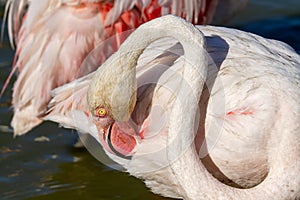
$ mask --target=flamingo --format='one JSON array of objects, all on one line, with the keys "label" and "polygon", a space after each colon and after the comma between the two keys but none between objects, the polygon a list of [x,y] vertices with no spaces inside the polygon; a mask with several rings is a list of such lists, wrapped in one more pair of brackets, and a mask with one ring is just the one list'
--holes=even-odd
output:
[{"label": "flamingo", "polygon": [[[54,90],[49,110],[45,119],[58,122],[67,127],[76,129],[83,133],[89,133],[99,142],[109,157],[121,165],[132,175],[142,179],[153,192],[167,197],[189,199],[294,199],[300,198],[300,136],[299,131],[300,107],[300,57],[291,47],[279,41],[267,39],[250,33],[228,28],[209,26],[195,26],[178,17],[167,15],[143,24],[128,37],[116,53],[109,57],[97,71]],[[96,153],[87,142],[87,148]]]},{"label": "flamingo", "polygon": [[[35,0],[9,0],[7,6],[10,42],[13,46],[16,42],[17,47],[12,71],[3,88],[2,93],[6,87],[13,73],[17,70],[18,76],[13,88],[12,103],[14,110],[14,115],[11,124],[14,130],[14,135],[22,135],[41,123],[44,112],[50,99],[50,91],[57,87],[89,73],[97,68],[110,54],[114,52],[129,34],[128,30],[135,29],[141,24],[154,18],[170,13],[180,16],[196,24],[207,24],[212,22],[214,14],[220,13],[225,21],[245,5],[246,0],[240,0],[235,2],[229,1],[220,3],[220,7],[217,0],[198,0],[194,1],[184,0],[177,1],[145,0],[141,1],[137,0],[131,1],[117,0],[113,1],[93,0],[47,0],[43,1]],[[98,63],[88,68],[81,67],[85,57],[101,42],[102,47],[97,54],[93,62]],[[220,22],[220,16],[216,15],[216,21]]]}]

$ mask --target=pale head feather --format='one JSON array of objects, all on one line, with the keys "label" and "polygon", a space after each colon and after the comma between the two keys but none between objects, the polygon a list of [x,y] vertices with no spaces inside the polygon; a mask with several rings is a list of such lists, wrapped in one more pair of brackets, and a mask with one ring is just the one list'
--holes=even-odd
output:
[{"label": "pale head feather", "polygon": [[[139,54],[135,52],[127,52],[129,53],[122,54],[122,58],[118,52],[112,56],[98,69],[93,78],[92,83],[89,88],[88,93],[88,102],[91,113],[95,113],[94,111],[99,107],[104,107],[108,112],[109,116],[115,120],[120,121],[125,121],[129,120],[131,114],[134,109],[136,101],[136,79],[135,75],[136,57]],[[124,63],[123,57],[128,57],[128,56],[132,59],[125,59],[129,61]]]}]

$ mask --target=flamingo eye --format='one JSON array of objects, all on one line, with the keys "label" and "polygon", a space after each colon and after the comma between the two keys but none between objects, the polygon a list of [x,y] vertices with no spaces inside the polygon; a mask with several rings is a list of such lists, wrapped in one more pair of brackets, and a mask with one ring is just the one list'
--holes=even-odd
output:
[{"label": "flamingo eye", "polygon": [[99,108],[97,108],[96,111],[96,116],[101,117],[105,117],[107,114],[107,112],[105,108],[101,107]]}]

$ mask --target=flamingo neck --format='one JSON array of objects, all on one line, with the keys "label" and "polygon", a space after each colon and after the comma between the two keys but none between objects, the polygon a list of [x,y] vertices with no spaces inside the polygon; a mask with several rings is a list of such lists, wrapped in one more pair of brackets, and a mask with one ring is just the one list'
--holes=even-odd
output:
[{"label": "flamingo neck", "polygon": [[[134,108],[136,99],[136,69],[138,58],[143,52],[145,48],[158,39],[166,37],[171,37],[176,39],[182,44],[187,62],[185,64],[186,74],[191,74],[205,78],[203,74],[207,72],[206,67],[207,65],[206,56],[204,56],[204,36],[189,23],[178,17],[168,15],[153,20],[142,25],[126,39],[117,52],[110,57],[97,71],[89,90],[88,95],[90,110],[94,110],[99,104],[105,103],[109,110],[112,110],[113,118],[118,121],[127,121],[130,117],[130,115]],[[196,62],[198,66],[190,65]]]}]

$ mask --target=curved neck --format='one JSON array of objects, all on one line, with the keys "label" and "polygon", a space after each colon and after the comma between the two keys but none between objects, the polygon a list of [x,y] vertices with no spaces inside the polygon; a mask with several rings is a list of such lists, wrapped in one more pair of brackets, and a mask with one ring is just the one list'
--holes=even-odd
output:
[{"label": "curved neck", "polygon": [[[152,43],[157,40],[165,37],[171,37],[179,41],[183,47],[184,51],[184,56],[187,62],[185,62],[185,70],[189,73],[195,73],[199,74],[203,76],[203,73],[207,71],[206,69],[207,65],[205,50],[205,38],[203,34],[191,24],[180,18],[171,15],[167,15],[153,20],[142,25],[129,36],[120,47],[117,53],[116,57],[122,57],[122,62],[124,62],[128,65],[121,65],[129,71],[135,69],[137,64],[138,59],[146,47],[147,47]],[[126,56],[122,55],[118,55],[118,53],[123,54],[125,51]],[[191,65],[192,63],[193,67],[187,67],[187,65]],[[197,63],[197,66],[194,64]]]},{"label": "curved neck", "polygon": [[[88,94],[88,99],[90,110],[94,110],[96,106],[104,102],[105,106],[112,110],[112,117],[117,121],[125,121],[129,119],[134,107],[136,99],[136,69],[138,58],[151,43],[165,37],[171,37],[177,40],[182,44],[185,54],[185,60],[184,79],[190,79],[202,77],[204,81],[207,70],[207,64],[205,52],[205,39],[202,33],[191,24],[180,18],[171,15],[167,15],[153,20],[142,25],[127,38],[120,47],[118,51],[109,58],[97,71],[90,86]],[[197,90],[202,90],[202,88],[198,82],[190,82],[192,88],[197,88]],[[195,91],[195,95],[199,93],[199,91]],[[197,65],[193,66],[195,62]]]}]

